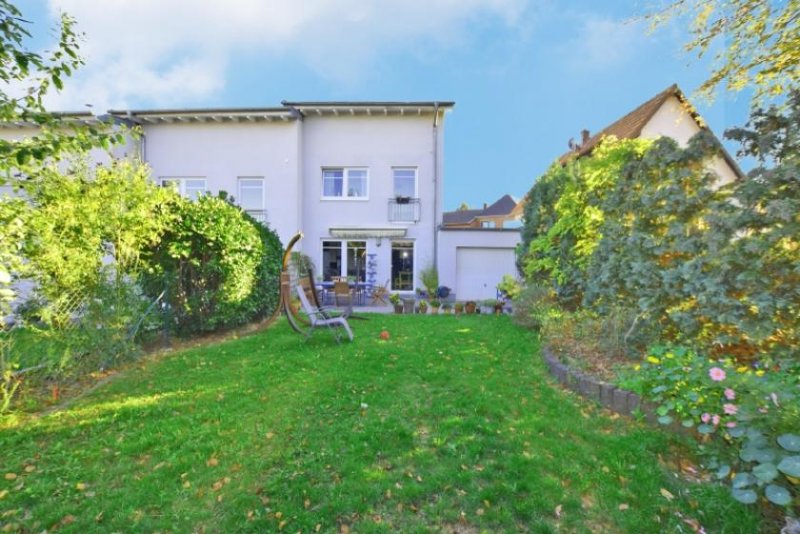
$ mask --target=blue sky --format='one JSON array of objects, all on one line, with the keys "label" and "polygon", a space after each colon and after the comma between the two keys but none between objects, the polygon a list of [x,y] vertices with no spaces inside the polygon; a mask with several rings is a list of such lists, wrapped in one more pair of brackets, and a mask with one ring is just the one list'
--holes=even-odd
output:
[{"label": "blue sky", "polygon": [[[477,206],[508,193],[521,198],[553,159],[565,151],[570,137],[578,138],[583,127],[595,132],[675,82],[690,95],[707,75],[709,65],[682,51],[687,21],[679,21],[650,34],[645,23],[637,20],[654,2],[615,0],[594,1],[516,0],[305,0],[293,3],[282,0],[118,0],[31,0],[17,3],[34,24],[35,46],[46,47],[61,9],[73,15],[87,38],[82,47],[87,64],[49,104],[53,109],[76,110],[90,103],[95,111],[115,108],[273,106],[284,100],[455,100],[456,106],[445,122],[445,209],[453,209],[463,202]],[[748,105],[745,95],[719,95],[713,104],[692,100],[717,134],[746,121]]]}]

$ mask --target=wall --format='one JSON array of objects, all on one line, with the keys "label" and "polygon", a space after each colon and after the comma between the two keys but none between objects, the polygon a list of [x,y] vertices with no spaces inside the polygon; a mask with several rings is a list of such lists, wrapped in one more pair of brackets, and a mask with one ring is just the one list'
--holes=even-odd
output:
[{"label": "wall", "polygon": [[[303,198],[302,205],[305,239],[301,242],[303,252],[309,254],[320,271],[322,240],[337,239],[330,236],[331,227],[350,227],[406,229],[407,235],[403,240],[415,241],[414,282],[419,287],[418,272],[433,261],[434,231],[441,219],[441,207],[438,213],[438,222],[434,217],[433,148],[432,114],[417,116],[307,116],[303,122]],[[389,222],[389,200],[394,197],[392,167],[417,167],[417,197],[421,199],[420,220],[416,223]],[[368,199],[322,199],[322,169],[328,167],[362,167],[368,169]],[[382,284],[391,276],[391,239],[354,238],[367,241],[367,252],[376,254],[378,283]],[[440,170],[443,156],[442,145],[442,127],[439,131],[439,158]],[[438,200],[440,207],[442,198],[440,189]],[[442,186],[441,169],[438,187]]]},{"label": "wall", "polygon": [[178,123],[145,125],[145,157],[155,180],[166,177],[205,177],[208,191],[215,193],[223,189],[235,197],[238,193],[238,176],[263,176],[265,180],[265,208],[269,225],[277,231],[284,245],[298,229],[298,129],[300,124],[296,121],[276,123]]},{"label": "wall", "polygon": [[[667,136],[676,140],[680,146],[685,147],[692,136],[699,132],[700,128],[676,96],[669,98],[647,123],[642,129],[641,138],[656,138],[662,136]],[[734,181],[738,178],[736,173],[723,158],[715,157],[710,163],[710,167],[719,177],[718,185],[721,186]]]}]

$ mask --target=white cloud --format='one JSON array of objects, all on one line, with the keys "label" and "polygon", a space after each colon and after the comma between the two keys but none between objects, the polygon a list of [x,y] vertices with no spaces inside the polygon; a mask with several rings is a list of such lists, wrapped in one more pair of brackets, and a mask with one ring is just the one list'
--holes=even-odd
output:
[{"label": "white cloud", "polygon": [[566,58],[566,64],[571,68],[577,70],[599,70],[622,64],[633,57],[648,38],[646,30],[642,21],[618,20],[603,16],[581,16],[577,22],[577,34],[562,51]]},{"label": "white cloud", "polygon": [[48,0],[51,16],[56,17],[62,10],[73,16],[87,37],[80,50],[87,63],[68,83],[65,91],[52,97],[48,105],[59,109],[82,108],[85,103],[92,103],[97,111],[111,107],[127,107],[132,101],[157,106],[188,103],[210,96],[224,88],[226,71],[231,58],[241,53],[301,61],[330,83],[341,84],[359,78],[383,54],[417,49],[421,46],[452,47],[468,38],[470,22],[489,19],[512,27],[521,16],[529,0],[277,0],[117,0],[101,2],[94,0]]}]

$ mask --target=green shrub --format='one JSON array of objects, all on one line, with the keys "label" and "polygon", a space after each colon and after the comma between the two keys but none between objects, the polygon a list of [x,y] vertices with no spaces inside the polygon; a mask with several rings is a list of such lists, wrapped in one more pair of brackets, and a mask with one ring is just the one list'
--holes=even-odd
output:
[{"label": "green shrub", "polygon": [[159,243],[148,252],[147,259],[150,266],[146,283],[147,292],[153,296],[166,289],[170,308],[174,316],[176,330],[181,334],[212,331],[235,326],[270,315],[278,305],[282,247],[276,234],[250,217],[237,207],[221,198],[204,196],[195,201],[174,198],[171,208],[178,217],[176,222],[167,230]]},{"label": "green shrub", "polygon": [[427,294],[427,298],[435,298],[438,296],[439,280],[439,275],[435,266],[431,265],[421,270],[420,275],[420,279],[424,287]]},{"label": "green shrub", "polygon": [[645,361],[622,381],[622,385],[639,392],[655,404],[659,422],[665,424],[677,423],[713,440],[701,446],[699,450],[709,457],[709,464],[716,472],[717,478],[730,484],[734,498],[746,503],[754,503],[761,492],[774,504],[785,506],[800,493],[797,483],[800,476],[800,401],[797,394],[800,377],[797,367],[786,367],[775,370],[736,364],[732,359],[712,360],[682,346],[659,346],[651,348]]}]

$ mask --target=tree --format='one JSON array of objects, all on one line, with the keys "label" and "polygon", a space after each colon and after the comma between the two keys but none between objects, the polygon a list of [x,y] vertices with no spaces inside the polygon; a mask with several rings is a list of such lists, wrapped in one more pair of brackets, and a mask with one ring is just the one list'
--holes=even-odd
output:
[{"label": "tree", "polygon": [[711,97],[715,89],[721,85],[730,91],[738,91],[751,85],[755,90],[754,98],[758,101],[785,94],[800,86],[800,0],[676,0],[663,10],[648,16],[656,27],[677,16],[693,16],[690,32],[693,38],[685,45],[687,51],[696,53],[698,57],[706,56],[717,42],[726,47],[714,57],[716,63],[709,77],[698,89],[699,94]]},{"label": "tree", "polygon": [[[74,31],[75,20],[63,13],[58,30],[58,42],[53,51],[43,54],[29,50],[25,43],[32,37],[28,28],[30,23],[23,19],[21,11],[7,0],[0,0],[0,79],[5,87],[0,90],[0,122],[22,122],[36,125],[39,130],[37,134],[20,140],[0,140],[0,185],[9,180],[13,171],[19,171],[26,176],[35,175],[39,163],[68,152],[85,152],[94,147],[108,147],[111,143],[121,141],[121,133],[106,129],[70,122],[63,115],[49,112],[44,108],[44,98],[53,89],[60,90],[63,86],[63,81],[84,63],[78,54],[78,44],[81,36]],[[8,93],[9,85],[23,88],[23,96],[16,97]]]}]

